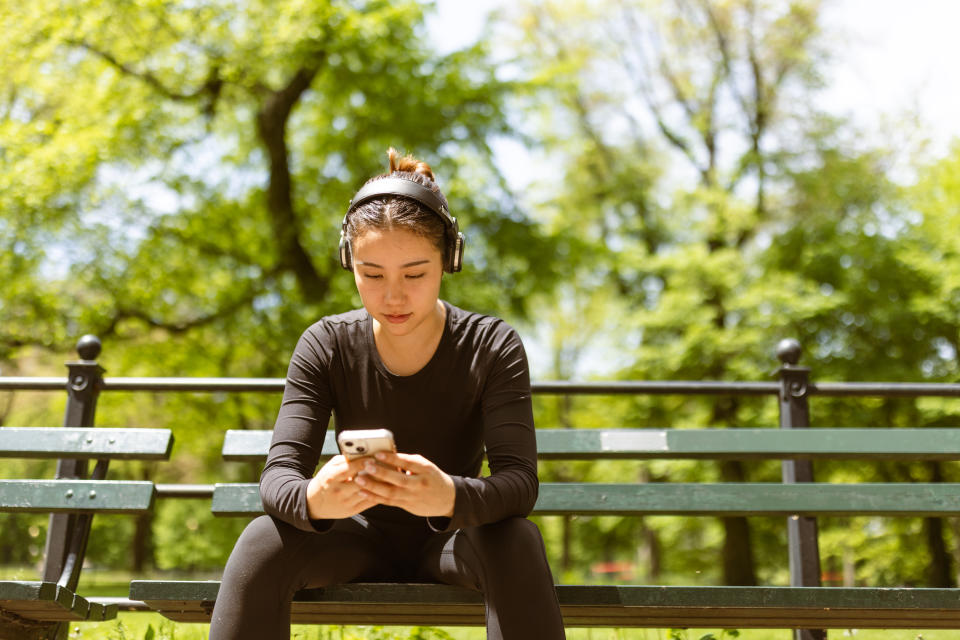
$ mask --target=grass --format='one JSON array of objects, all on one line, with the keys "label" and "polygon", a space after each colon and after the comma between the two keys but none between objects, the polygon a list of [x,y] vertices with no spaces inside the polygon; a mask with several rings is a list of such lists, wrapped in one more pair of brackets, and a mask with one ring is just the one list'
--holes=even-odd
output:
[{"label": "grass", "polygon": [[[70,640],[208,640],[209,625],[192,623],[174,623],[156,614],[146,613],[121,613],[116,621],[97,623],[78,623],[72,626],[69,636]],[[447,627],[441,628],[357,626],[294,625],[291,635],[291,640],[483,640],[486,636],[482,628]],[[567,630],[567,640],[734,640],[792,640],[792,632],[788,630],[762,629],[731,632],[718,629],[696,629],[682,630],[660,629],[613,629],[597,628],[587,629],[573,628]],[[840,630],[830,630],[829,639],[878,640],[954,640],[958,632],[950,630]]]}]

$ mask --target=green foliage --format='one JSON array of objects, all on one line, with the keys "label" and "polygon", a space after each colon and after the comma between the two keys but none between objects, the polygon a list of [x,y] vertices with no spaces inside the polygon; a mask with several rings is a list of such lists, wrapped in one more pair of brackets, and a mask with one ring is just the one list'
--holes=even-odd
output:
[{"label": "green foliage", "polygon": [[494,79],[482,45],[439,57],[424,44],[423,6],[415,2],[364,2],[362,7],[317,1],[220,3],[90,3],[62,10],[58,3],[6,4],[0,19],[5,64],[0,87],[9,100],[0,111],[0,227],[7,245],[2,265],[17,285],[3,293],[0,357],[27,343],[67,348],[79,333],[92,332],[104,338],[108,360],[130,350],[149,368],[143,353],[162,341],[164,351],[187,353],[178,368],[259,375],[266,369],[275,376],[299,333],[320,315],[358,304],[349,276],[341,273],[333,255],[339,221],[351,193],[368,177],[384,170],[384,152],[389,144],[420,154],[434,165],[471,242],[471,268],[452,288],[450,297],[486,311],[523,313],[527,295],[551,281],[553,271],[528,268],[550,260],[550,243],[510,201],[487,147],[487,137],[508,132],[501,102],[510,85]]},{"label": "green foliage", "polygon": [[217,572],[224,566],[232,548],[247,522],[243,519],[213,517],[206,501],[191,501],[171,500],[159,504],[153,527],[156,550],[154,561],[157,569],[178,572],[193,572],[202,571]]}]

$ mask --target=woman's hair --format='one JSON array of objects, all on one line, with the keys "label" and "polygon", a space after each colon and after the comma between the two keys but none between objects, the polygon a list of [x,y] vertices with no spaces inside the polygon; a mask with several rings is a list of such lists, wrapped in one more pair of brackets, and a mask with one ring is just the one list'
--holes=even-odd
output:
[{"label": "woman's hair", "polygon": [[[353,209],[347,217],[346,236],[347,241],[351,242],[370,229],[401,229],[409,231],[429,240],[440,250],[443,257],[443,264],[447,264],[449,257],[446,225],[441,217],[413,199],[401,196],[385,195],[366,202]],[[401,156],[397,150],[391,146],[387,152],[389,160],[389,172],[371,178],[366,184],[389,177],[404,178],[418,183],[432,190],[440,199],[445,207],[449,208],[445,197],[436,183],[432,170],[428,164],[410,155]]]}]

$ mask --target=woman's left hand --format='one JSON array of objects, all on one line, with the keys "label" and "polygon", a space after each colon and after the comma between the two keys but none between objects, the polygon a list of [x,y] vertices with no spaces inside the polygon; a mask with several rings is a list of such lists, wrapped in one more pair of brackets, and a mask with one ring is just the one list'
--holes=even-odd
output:
[{"label": "woman's left hand", "polygon": [[455,499],[455,487],[452,478],[423,456],[397,453],[376,453],[376,462],[371,458],[353,480],[376,498],[379,503],[401,508],[415,515],[426,517],[449,517],[453,515]]}]

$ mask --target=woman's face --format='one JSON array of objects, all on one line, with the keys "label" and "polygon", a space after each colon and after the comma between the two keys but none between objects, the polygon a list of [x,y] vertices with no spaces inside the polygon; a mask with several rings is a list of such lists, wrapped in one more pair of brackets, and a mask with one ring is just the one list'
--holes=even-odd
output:
[{"label": "woman's face", "polygon": [[412,335],[419,328],[427,329],[433,327],[432,323],[423,324],[425,320],[436,320],[437,304],[443,271],[441,251],[428,239],[403,229],[368,229],[352,241],[351,245],[356,286],[367,312],[392,336]]}]

